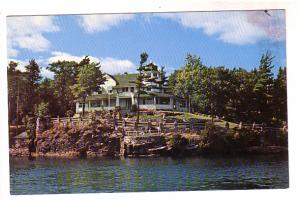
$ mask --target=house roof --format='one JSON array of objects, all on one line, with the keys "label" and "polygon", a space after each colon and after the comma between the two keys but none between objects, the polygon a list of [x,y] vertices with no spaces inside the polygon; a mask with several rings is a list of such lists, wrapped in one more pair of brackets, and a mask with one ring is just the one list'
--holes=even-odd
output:
[{"label": "house roof", "polygon": [[[111,99],[116,98],[116,94],[96,94],[98,95],[94,95],[88,96],[86,98],[86,102],[91,101],[99,100],[104,99],[108,99],[110,97]],[[82,98],[79,98],[74,101],[76,102],[81,102],[81,103],[83,102]]]},{"label": "house roof", "polygon": [[[174,95],[165,93],[150,92],[146,94],[141,94],[140,97],[151,97],[155,96],[160,97],[174,97]],[[134,97],[137,97],[137,94],[135,94]]]},{"label": "house roof", "polygon": [[116,88],[125,86],[129,87],[132,86],[132,87],[136,85],[133,83],[132,82],[137,80],[138,74],[122,74],[120,75],[115,75],[113,76],[116,81],[117,81],[117,85]]}]

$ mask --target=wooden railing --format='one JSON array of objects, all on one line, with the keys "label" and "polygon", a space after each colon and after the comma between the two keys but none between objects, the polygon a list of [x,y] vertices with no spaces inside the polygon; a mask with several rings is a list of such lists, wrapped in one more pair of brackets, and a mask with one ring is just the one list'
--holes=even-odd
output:
[{"label": "wooden railing", "polygon": [[[121,127],[125,135],[152,135],[171,132],[180,133],[188,131],[193,131],[200,132],[204,130],[208,126],[212,126],[211,122],[209,123],[203,121],[197,122],[192,121],[188,122],[164,122],[160,123],[151,121],[151,123],[143,121],[141,121],[137,125],[135,121],[124,118],[123,120],[106,119],[99,116],[92,118],[87,117],[83,118],[77,117],[51,118],[52,125],[55,126],[60,125],[64,126],[71,125],[79,125],[88,124],[96,120],[104,124],[108,124],[112,126],[116,129],[117,127]],[[270,133],[287,132],[286,128],[267,127],[262,124],[236,124],[234,128],[230,130],[227,126],[228,131],[232,131],[235,129],[249,129],[253,130],[269,132]],[[226,123],[222,127],[226,129]]]}]

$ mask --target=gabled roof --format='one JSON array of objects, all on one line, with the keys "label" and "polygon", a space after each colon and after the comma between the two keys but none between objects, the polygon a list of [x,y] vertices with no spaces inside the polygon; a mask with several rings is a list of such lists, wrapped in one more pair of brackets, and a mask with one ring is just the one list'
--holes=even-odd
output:
[{"label": "gabled roof", "polygon": [[130,86],[134,87],[136,85],[133,83],[132,82],[137,80],[138,74],[122,74],[120,75],[113,75],[114,78],[117,82],[117,87],[120,86],[127,86],[131,87]]}]

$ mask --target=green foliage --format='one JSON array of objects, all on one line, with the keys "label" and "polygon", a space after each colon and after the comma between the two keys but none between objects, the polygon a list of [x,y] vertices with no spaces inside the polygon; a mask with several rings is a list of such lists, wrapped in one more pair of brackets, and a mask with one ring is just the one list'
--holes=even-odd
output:
[{"label": "green foliage", "polygon": [[273,97],[274,82],[273,78],[273,74],[271,71],[274,66],[272,65],[272,61],[274,57],[272,57],[270,52],[266,52],[266,54],[263,54],[260,61],[260,64],[257,75],[257,81],[255,84],[254,89],[256,102],[258,102],[257,105],[256,112],[257,110],[257,118],[261,121],[265,121],[269,124],[271,117],[272,119],[272,111],[270,110],[271,104]]},{"label": "green foliage", "polygon": [[25,72],[21,72],[21,71],[17,69],[18,63],[14,62],[10,62],[7,69],[8,83],[9,117],[9,122],[14,124],[21,123],[21,119],[25,117],[25,116],[34,112],[35,105],[37,104],[39,100],[38,95],[38,91],[37,91],[40,79],[41,79],[40,74],[40,70],[38,65],[33,58],[26,67],[25,65]]},{"label": "green foliage", "polygon": [[37,89],[41,78],[40,73],[40,68],[34,59],[30,60],[28,65],[26,66],[25,67],[27,74],[26,78],[27,80],[26,94],[27,93],[25,100],[26,104],[25,112],[28,113],[33,111],[35,106],[38,102],[38,96]]},{"label": "green foliage", "polygon": [[49,113],[49,103],[42,102],[38,104],[37,104],[35,108],[35,116],[39,117],[43,117],[48,115]]},{"label": "green foliage", "polygon": [[184,67],[176,71],[170,76],[169,81],[174,94],[183,98],[191,97],[191,108],[195,111],[214,116],[224,117],[228,120],[238,122],[242,121],[249,123],[262,123],[271,124],[275,121],[286,121],[287,117],[286,88],[286,80],[285,69],[280,68],[276,79],[274,79],[272,71],[273,66],[272,64],[273,58],[270,52],[266,52],[261,58],[259,67],[249,72],[241,68],[229,70],[224,67],[207,67],[202,64],[199,57],[188,54],[186,60]]},{"label": "green foliage", "polygon": [[273,106],[273,115],[275,118],[277,124],[278,122],[281,124],[285,121],[286,123],[287,117],[287,90],[286,67],[283,68],[283,70],[280,66],[279,71],[277,77],[274,81],[273,99],[272,104],[273,102],[272,108]]},{"label": "green foliage", "polygon": [[75,98],[70,87],[76,83],[76,77],[78,73],[79,64],[77,62],[73,61],[58,61],[56,62],[50,63],[47,69],[54,73],[54,80],[50,82],[52,83],[47,83],[47,88],[51,90],[52,90],[52,95],[55,102],[53,102],[55,106],[53,115],[65,116],[66,111],[68,110],[75,109],[75,105],[74,100]]},{"label": "green foliage", "polygon": [[[79,67],[79,69],[78,73],[76,77],[76,83],[74,84],[70,87],[72,92],[76,99],[77,98],[81,98],[83,103],[83,105],[85,105],[85,101],[87,96],[92,94],[94,92],[99,92],[101,88],[100,85],[104,83],[106,79],[104,75],[100,69],[100,67],[99,63],[93,63],[95,62],[90,63],[90,61],[87,56],[81,63],[82,64],[83,62],[83,65]],[[84,116],[85,106],[83,106],[83,114]]]},{"label": "green foliage", "polygon": [[73,116],[75,112],[73,110],[69,110],[66,112],[66,116],[70,117],[74,117]]},{"label": "green foliage", "polygon": [[137,91],[137,123],[139,123],[139,106],[140,96],[143,92],[143,87],[144,89],[145,85],[143,82],[144,80],[144,76],[143,72],[146,68],[144,64],[147,60],[148,58],[148,54],[145,52],[143,52],[140,56],[140,65],[137,70],[139,71],[138,76],[136,80],[137,81],[131,82],[134,83],[136,85]]},{"label": "green foliage", "polygon": [[36,118],[35,116],[31,116],[27,115],[24,117],[25,121],[24,119],[25,123],[25,127],[26,131],[30,137],[35,137],[36,123]]},{"label": "green foliage", "polygon": [[[137,91],[138,100],[141,94],[155,94],[148,91],[149,87],[164,90],[168,89],[167,84],[171,87],[172,93],[182,98],[191,98],[191,106],[193,111],[209,115],[223,117],[227,120],[231,121],[249,123],[263,123],[280,126],[287,121],[287,94],[286,71],[285,67],[279,69],[277,77],[274,77],[272,72],[273,66],[273,57],[269,51],[263,54],[260,60],[259,66],[251,71],[247,71],[241,68],[228,69],[222,66],[216,67],[208,67],[202,64],[199,56],[188,54],[183,67],[173,72],[167,80],[163,66],[159,71],[157,66],[153,64],[145,64],[149,55],[145,52],[140,55],[140,64],[137,69],[139,73],[135,82]],[[8,83],[8,109],[9,123],[20,123],[23,118],[28,115],[32,117],[34,112],[38,117],[47,113],[52,116],[71,116],[71,110],[75,111],[75,99],[80,98],[83,102],[87,96],[100,89],[99,85],[105,82],[104,74],[101,72],[99,63],[91,63],[87,55],[83,60],[78,63],[74,61],[59,61],[50,63],[47,69],[54,73],[53,80],[45,78],[41,81],[40,68],[34,59],[30,60],[28,64],[25,68],[25,72],[18,71],[18,63],[11,61],[8,65],[7,71]],[[156,70],[160,76],[159,80],[145,74],[152,70]],[[136,106],[137,114],[137,120],[139,120],[139,100]],[[155,83],[147,88],[144,83],[145,81]],[[131,110],[135,110],[134,105]]]}]

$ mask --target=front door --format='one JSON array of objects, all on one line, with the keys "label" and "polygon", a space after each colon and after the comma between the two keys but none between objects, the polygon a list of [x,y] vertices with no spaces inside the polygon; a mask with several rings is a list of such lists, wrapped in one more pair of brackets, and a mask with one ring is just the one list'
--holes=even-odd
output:
[{"label": "front door", "polygon": [[129,111],[131,108],[132,104],[132,100],[130,99],[126,99],[126,107]]}]

